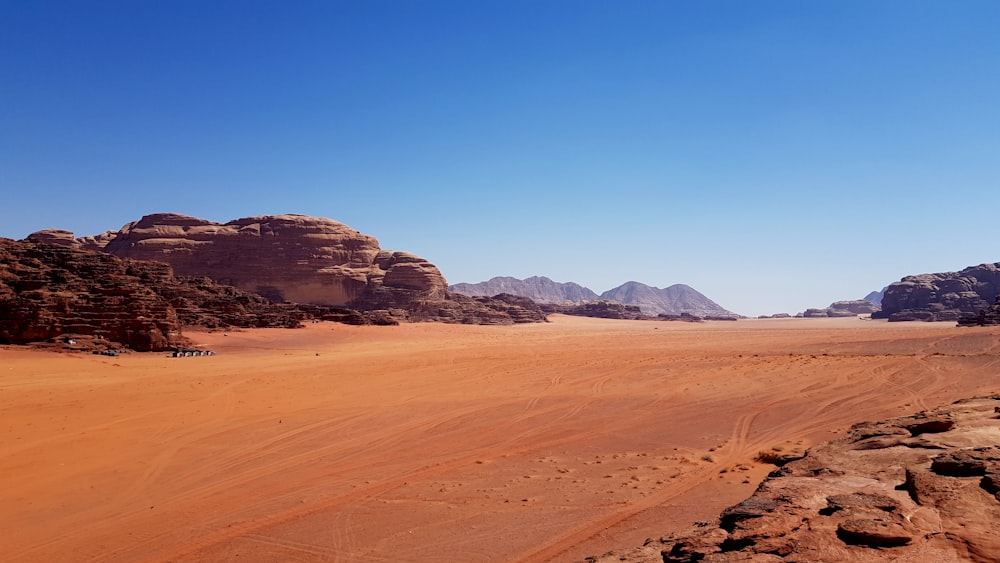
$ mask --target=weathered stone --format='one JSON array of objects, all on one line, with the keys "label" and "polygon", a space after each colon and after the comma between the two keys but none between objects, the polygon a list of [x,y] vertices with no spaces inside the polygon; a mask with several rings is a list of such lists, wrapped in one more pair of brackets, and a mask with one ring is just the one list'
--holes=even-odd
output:
[{"label": "weathered stone", "polygon": [[395,323],[404,320],[412,321],[433,320],[447,322],[503,324],[545,320],[536,308],[526,310],[508,302],[487,300],[453,299],[438,267],[411,253],[381,250],[376,239],[333,220],[292,214],[241,218],[222,224],[180,214],[161,213],[146,216],[138,221],[127,224],[115,233],[75,239],[66,231],[41,231],[28,237],[68,246],[96,249],[121,257],[168,263],[179,276],[209,277],[217,282],[259,294],[272,302],[354,309],[362,313],[360,317],[349,317],[351,322]]},{"label": "weathered stone", "polygon": [[872,314],[873,318],[886,318],[892,321],[922,320],[927,321],[956,321],[962,317],[977,316],[980,311],[988,308],[1000,294],[1000,263],[988,263],[966,268],[962,271],[908,276],[886,288],[881,302],[882,310]]},{"label": "weathered stone", "polygon": [[501,294],[515,295],[528,298],[537,303],[541,304],[546,303],[551,304],[576,303],[599,300],[598,294],[587,288],[571,282],[564,283],[556,282],[546,277],[532,276],[522,280],[511,277],[495,277],[485,282],[473,283],[460,283],[448,287],[451,291],[474,297],[483,296],[489,297]]},{"label": "weathered stone", "polygon": [[995,468],[1000,471],[1000,447],[989,447],[947,452],[932,459],[931,470],[940,475],[959,477],[984,476],[989,471]]},{"label": "weathered stone", "polygon": [[872,519],[853,519],[840,523],[837,528],[837,534],[845,543],[875,547],[892,547],[905,545],[914,540],[912,536],[900,523],[874,518]]},{"label": "weathered stone", "polygon": [[[750,498],[722,512],[718,520],[661,539],[661,560],[674,562],[789,561],[995,561],[1000,549],[1000,539],[994,531],[1000,518],[1000,466],[995,465],[1000,449],[995,443],[1000,424],[994,413],[1000,398],[990,397],[963,401],[947,407],[887,421],[859,423],[845,437],[810,449],[806,457],[771,473]],[[858,450],[858,444],[875,439],[896,439],[910,448]],[[636,556],[620,560],[652,562],[645,552],[635,551]],[[599,561],[613,561],[622,552],[615,552]],[[924,446],[911,447],[914,440],[924,441]]]}]

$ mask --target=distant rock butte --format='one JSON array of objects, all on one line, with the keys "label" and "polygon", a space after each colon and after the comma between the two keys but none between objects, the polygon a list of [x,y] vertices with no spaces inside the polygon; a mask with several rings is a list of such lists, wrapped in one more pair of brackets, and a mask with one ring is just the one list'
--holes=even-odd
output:
[{"label": "distant rock butte", "polygon": [[572,282],[562,283],[554,281],[546,277],[534,276],[522,280],[511,277],[496,277],[484,282],[454,284],[448,288],[452,291],[471,296],[492,296],[504,293],[526,297],[538,303],[557,303],[591,301],[599,299],[598,295],[588,288],[584,287]]},{"label": "distant rock butte", "polygon": [[883,295],[881,312],[874,314],[873,318],[886,318],[890,321],[922,320],[927,321],[956,321],[962,316],[977,315],[992,304],[1000,293],[1000,263],[988,263],[963,269],[959,272],[936,273],[908,276],[887,287]]},{"label": "distant rock butte", "polygon": [[738,563],[743,562],[820,561],[959,561],[994,562],[1000,552],[1000,538],[995,531],[1000,518],[1000,447],[996,444],[1000,431],[1000,396],[959,401],[946,407],[886,421],[854,425],[845,437],[810,449],[804,457],[775,460],[781,467],[770,474],[751,497],[723,511],[715,521],[698,523],[692,529],[647,542],[641,547],[609,553],[590,561]]}]

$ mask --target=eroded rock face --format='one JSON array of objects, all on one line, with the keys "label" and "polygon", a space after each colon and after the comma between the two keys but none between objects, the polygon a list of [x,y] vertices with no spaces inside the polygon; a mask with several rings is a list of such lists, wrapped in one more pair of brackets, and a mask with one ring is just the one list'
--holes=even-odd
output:
[{"label": "eroded rock face", "polygon": [[126,259],[64,243],[51,244],[0,239],[0,342],[19,344],[74,337],[93,337],[106,343],[117,343],[138,351],[166,350],[187,343],[180,332],[185,325],[210,328],[297,327],[303,319],[351,320],[358,324],[367,324],[374,321],[355,311],[337,311],[330,308],[305,308],[289,304],[275,304],[258,295],[220,284],[206,277],[176,277],[168,264]]},{"label": "eroded rock face", "polygon": [[356,306],[372,285],[426,292],[427,296],[443,295],[447,284],[437,268],[425,260],[408,253],[382,251],[375,238],[361,233],[337,221],[300,215],[279,215],[241,218],[222,224],[178,214],[153,214],[127,225],[105,247],[106,252],[122,257],[165,262],[171,265],[178,275],[207,276],[221,283],[261,294],[275,301],[344,306]]},{"label": "eroded rock face", "polygon": [[905,277],[885,289],[881,304],[882,312],[872,314],[873,318],[886,318],[892,321],[920,320],[929,321],[957,321],[961,316],[975,315],[995,301],[1000,292],[1000,263],[988,263],[955,272],[928,274]]},{"label": "eroded rock face", "polygon": [[804,458],[789,463],[771,473],[750,498],[722,512],[719,519],[631,550],[608,553],[598,561],[732,562],[813,561],[995,561],[1000,549],[1000,537],[996,533],[1000,508],[1000,396],[961,401],[940,409],[885,421],[855,425],[844,438],[812,448]]},{"label": "eroded rock face", "polygon": [[975,315],[965,315],[959,318],[958,322],[958,326],[996,326],[1000,325],[1000,295],[998,295],[994,304],[989,307],[982,309]]},{"label": "eroded rock face", "polygon": [[23,242],[0,239],[0,342],[18,344],[53,339],[65,334],[93,336],[124,344],[138,351],[165,350],[183,343],[180,322],[176,312],[169,302],[142,282],[143,265],[135,265],[105,254],[80,250],[71,246]]},{"label": "eroded rock face", "polygon": [[[448,292],[446,281],[436,266],[411,253],[380,249],[377,240],[334,220],[298,215],[274,215],[237,219],[224,224],[179,214],[163,213],[145,216],[114,233],[74,239],[69,231],[53,230],[35,232],[27,239],[70,248],[99,250],[121,257],[169,264],[178,277],[208,277],[217,283],[255,293],[275,303],[296,303],[299,309],[320,318],[353,323],[393,324],[402,321],[437,321],[461,323],[500,324],[544,321],[544,316],[532,302],[517,304],[494,298],[461,298]],[[321,308],[309,313],[309,304]]]},{"label": "eroded rock face", "polygon": [[638,306],[623,304],[615,301],[605,300],[568,304],[543,304],[542,309],[548,313],[555,313],[578,316],[613,319],[640,320],[652,320],[654,316],[644,314]]}]

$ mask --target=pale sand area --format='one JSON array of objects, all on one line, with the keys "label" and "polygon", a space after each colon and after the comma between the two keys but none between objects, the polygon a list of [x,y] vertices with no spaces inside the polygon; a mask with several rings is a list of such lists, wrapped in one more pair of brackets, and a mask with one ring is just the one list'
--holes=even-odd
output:
[{"label": "pale sand area", "polygon": [[390,327],[354,327],[321,322],[304,328],[190,335],[219,354],[213,357],[172,359],[162,354],[136,354],[114,358],[0,348],[0,551],[5,561],[572,561],[626,547],[711,517],[749,495],[771,467],[751,462],[756,453],[776,446],[788,451],[833,438],[854,422],[897,416],[965,397],[1000,392],[1000,329],[842,319],[679,323],[619,321],[554,316],[551,323],[502,327],[419,324]]}]

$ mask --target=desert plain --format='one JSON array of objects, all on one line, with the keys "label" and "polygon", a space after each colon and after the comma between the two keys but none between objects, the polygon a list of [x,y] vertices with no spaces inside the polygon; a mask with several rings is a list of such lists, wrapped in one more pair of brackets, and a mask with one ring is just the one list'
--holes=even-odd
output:
[{"label": "desert plain", "polygon": [[958,328],[946,323],[891,323],[856,319],[776,319],[697,323],[607,320],[554,315],[544,324],[473,326],[423,323],[384,327],[316,323],[303,328],[187,333],[199,346],[216,351],[216,356],[180,358],[154,353],[110,357],[0,346],[0,552],[6,561],[573,561],[627,547],[713,517],[750,494],[773,466],[753,461],[760,451],[796,452],[840,435],[854,422],[892,417],[1000,390],[1000,328]]}]

